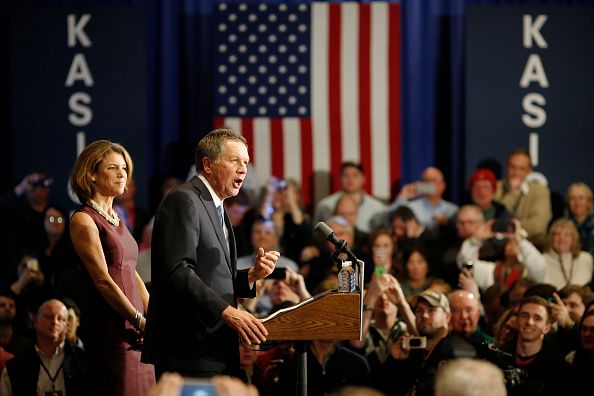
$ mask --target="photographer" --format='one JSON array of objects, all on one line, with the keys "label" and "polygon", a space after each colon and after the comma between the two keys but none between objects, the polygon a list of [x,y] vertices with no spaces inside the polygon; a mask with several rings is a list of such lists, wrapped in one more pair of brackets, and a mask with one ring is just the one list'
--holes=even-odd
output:
[{"label": "photographer", "polygon": [[493,238],[496,234],[493,229],[494,220],[488,221],[481,226],[472,237],[466,239],[463,243],[457,258],[457,262],[460,269],[469,261],[473,262],[473,272],[474,278],[480,289],[485,290],[494,283],[498,283],[510,288],[513,283],[523,277],[528,277],[542,283],[545,275],[546,265],[542,255],[533,244],[524,238],[520,222],[515,218],[510,225],[510,232],[500,234],[505,238],[504,253],[504,260],[496,262],[479,260],[479,250],[482,246],[484,241]]},{"label": "photographer", "polygon": [[[0,195],[0,210],[6,223],[11,225],[6,237],[1,239],[0,246],[8,263],[12,264],[17,262],[23,254],[39,250],[44,246],[46,239],[44,226],[45,212],[48,206],[48,200],[53,182],[52,178],[47,176],[44,172],[38,171],[25,176],[22,181],[11,190]],[[7,279],[7,272],[15,268],[5,265],[3,272],[0,272],[0,278]]]},{"label": "photographer", "polygon": [[446,182],[443,173],[437,167],[428,167],[421,173],[421,180],[403,186],[396,200],[389,206],[388,211],[389,212],[403,205],[411,208],[421,224],[428,229],[435,231],[440,225],[444,225],[454,216],[458,209],[457,205],[443,199],[443,195],[446,189]]},{"label": "photographer", "polygon": [[429,289],[423,292],[418,296],[414,311],[417,330],[422,337],[414,337],[410,334],[406,334],[398,338],[391,348],[391,356],[385,361],[384,372],[396,374],[384,377],[384,382],[381,386],[383,391],[388,394],[405,395],[414,387],[417,395],[428,394],[433,394],[433,381],[440,362],[451,357],[447,352],[454,349],[453,343],[464,342],[455,337],[448,336],[450,319],[451,319],[450,306],[447,298],[444,294]]}]

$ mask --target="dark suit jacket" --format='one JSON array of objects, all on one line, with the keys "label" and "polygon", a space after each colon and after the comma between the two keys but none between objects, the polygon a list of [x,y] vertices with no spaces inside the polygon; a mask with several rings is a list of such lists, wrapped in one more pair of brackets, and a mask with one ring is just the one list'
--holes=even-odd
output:
[{"label": "dark suit jacket", "polygon": [[[37,396],[37,387],[41,361],[37,353],[33,344],[29,348],[6,363],[6,369],[9,375],[13,395],[25,396],[29,395],[33,396]],[[89,386],[89,379],[86,364],[86,358],[84,350],[66,342],[64,348],[64,360],[62,366],[66,394],[70,396],[85,395],[93,394]]]},{"label": "dark suit jacket", "polygon": [[236,306],[236,297],[255,297],[255,287],[250,290],[247,278],[247,271],[236,271],[236,252],[233,231],[227,215],[225,221],[229,234],[229,250],[225,239],[223,229],[211,195],[206,186],[197,176],[167,195],[156,213],[153,233],[151,258],[152,282],[143,352],[143,361],[154,363],[158,373],[165,370],[179,372],[183,375],[210,376],[219,373],[235,373],[239,367],[238,334],[221,320],[221,312],[229,305]]}]

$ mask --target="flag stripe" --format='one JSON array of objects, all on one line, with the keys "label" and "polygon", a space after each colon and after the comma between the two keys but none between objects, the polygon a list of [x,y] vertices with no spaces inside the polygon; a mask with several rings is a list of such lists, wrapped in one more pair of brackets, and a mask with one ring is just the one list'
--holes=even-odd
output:
[{"label": "flag stripe", "polygon": [[247,142],[248,148],[248,154],[250,158],[251,163],[255,166],[256,157],[254,154],[254,142],[253,119],[242,119],[241,124],[241,132]]},{"label": "flag stripe", "polygon": [[313,167],[316,171],[316,180],[310,180],[317,185],[316,181],[320,180],[319,184],[327,187],[324,189],[316,189],[312,195],[316,201],[330,192],[330,160],[329,149],[330,145],[329,126],[329,114],[328,103],[329,99],[328,84],[328,66],[329,62],[328,55],[328,3],[314,2],[312,6],[312,17],[311,62],[311,115],[310,130],[312,137],[311,145],[303,148],[312,150]]},{"label": "flag stripe", "polygon": [[[301,182],[302,176],[302,159],[300,153],[304,151],[308,151],[306,146],[302,146],[301,137],[300,123],[299,118],[289,117],[284,119],[283,124],[283,144],[282,151],[284,154],[284,176],[282,175],[279,177],[290,178],[300,182]],[[279,147],[273,145],[273,150],[278,151]]]},{"label": "flag stripe", "polygon": [[312,136],[312,123],[310,118],[303,118],[300,120],[301,138],[301,153],[302,159],[301,163],[302,169],[301,174],[302,194],[303,200],[306,205],[311,205],[313,196],[312,182],[314,172],[313,161],[313,153],[311,149],[313,141]]},{"label": "flag stripe", "polygon": [[258,159],[254,163],[255,172],[260,185],[265,185],[269,177],[272,173],[272,164],[270,145],[271,145],[270,138],[270,122],[268,118],[257,117],[253,119],[254,141],[254,158]]},{"label": "flag stripe", "polygon": [[370,8],[369,4],[361,4],[359,12],[359,55],[358,59],[359,65],[359,74],[358,78],[359,86],[359,104],[358,108],[359,112],[360,156],[360,162],[367,173],[366,184],[366,189],[369,193],[373,193],[373,184],[372,177],[373,171],[371,159],[371,130],[370,109],[371,105],[370,82],[370,64],[371,60],[370,51]]},{"label": "flag stripe", "polygon": [[276,177],[283,178],[285,173],[284,162],[284,154],[283,150],[284,146],[284,131],[282,119],[274,117],[270,119],[270,127],[269,131],[270,137],[270,153],[272,157],[271,174]]},{"label": "flag stripe", "polygon": [[360,157],[359,150],[358,83],[358,46],[353,44],[358,42],[358,15],[359,5],[356,3],[343,3],[341,9],[340,60],[340,95],[341,136],[342,146],[341,157],[343,161],[347,160],[359,162]]},{"label": "flag stripe", "polygon": [[387,55],[388,43],[387,39],[388,29],[387,24],[388,20],[386,3],[374,3],[371,9],[371,57],[372,61],[371,70],[371,83],[372,99],[371,112],[373,133],[371,137],[372,157],[374,161],[374,168],[372,175],[373,193],[379,196],[386,196],[388,188],[388,147],[389,143],[388,136],[388,87],[386,83],[388,74]]},{"label": "flag stripe", "polygon": [[400,14],[401,10],[399,6],[394,4],[390,4],[389,9],[389,74],[388,78],[389,90],[389,108],[390,142],[390,180],[392,185],[401,178],[401,157],[400,134],[400,94],[401,86],[400,78],[401,74],[400,65]]},{"label": "flag stripe", "polygon": [[328,84],[329,96],[328,100],[329,104],[330,160],[330,168],[332,183],[332,191],[339,189],[339,177],[340,167],[342,160],[341,151],[342,143],[341,134],[342,130],[341,119],[341,91],[340,87],[341,69],[341,65],[339,61],[341,58],[340,40],[341,34],[341,4],[333,3],[329,6],[328,43]]}]

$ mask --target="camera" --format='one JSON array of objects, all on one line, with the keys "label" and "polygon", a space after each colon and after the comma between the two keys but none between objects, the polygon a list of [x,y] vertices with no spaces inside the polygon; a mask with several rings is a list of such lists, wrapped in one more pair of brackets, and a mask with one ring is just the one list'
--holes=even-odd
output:
[{"label": "camera", "polygon": [[468,260],[464,262],[462,266],[463,269],[467,269],[472,272],[474,267],[474,262],[472,260]]},{"label": "camera", "polygon": [[498,233],[514,233],[515,231],[515,223],[510,219],[498,219],[492,224],[491,229],[492,231]]},{"label": "camera", "polygon": [[424,335],[419,337],[414,337],[408,338],[403,340],[403,349],[408,349],[406,350],[415,349],[425,349],[427,346],[427,339]]},{"label": "camera", "polygon": [[54,181],[52,177],[45,177],[38,180],[31,182],[31,186],[34,187],[50,187],[53,183]]},{"label": "camera", "polygon": [[211,381],[203,379],[193,378],[184,378],[184,382],[180,396],[214,396],[218,395],[218,391],[212,383]]},{"label": "camera", "polygon": [[266,279],[272,279],[281,280],[285,280],[286,278],[286,268],[275,268],[271,274],[266,277]]}]

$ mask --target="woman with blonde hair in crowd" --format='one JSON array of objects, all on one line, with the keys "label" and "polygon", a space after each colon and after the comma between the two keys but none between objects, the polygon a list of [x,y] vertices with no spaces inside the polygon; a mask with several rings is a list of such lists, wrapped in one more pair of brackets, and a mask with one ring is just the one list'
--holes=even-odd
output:
[{"label": "woman with blonde hair in crowd", "polygon": [[584,183],[578,182],[570,185],[568,189],[566,198],[568,209],[566,217],[572,220],[576,226],[580,237],[581,249],[594,254],[594,203],[592,190]]},{"label": "woman with blonde hair in crowd", "polygon": [[590,282],[592,278],[593,266],[593,259],[591,254],[580,250],[580,239],[575,225],[571,220],[562,218],[554,222],[549,231],[548,240],[549,247],[544,256],[546,263],[546,272],[544,282],[552,285],[559,290],[569,284],[576,284],[582,286]]},{"label": "woman with blonde hair in crowd", "polygon": [[137,244],[124,223],[118,216],[112,205],[115,197],[124,193],[132,176],[133,165],[129,154],[123,146],[106,140],[100,140],[90,144],[81,152],[72,170],[70,185],[83,206],[73,215],[71,223],[71,235],[74,246],[86,269],[84,276],[86,294],[80,303],[85,313],[85,329],[84,337],[92,383],[92,391],[98,395],[146,395],[150,387],[155,384],[154,366],[141,363],[139,348],[145,325],[144,315],[147,310],[149,295],[142,280],[135,269],[138,255]]}]

